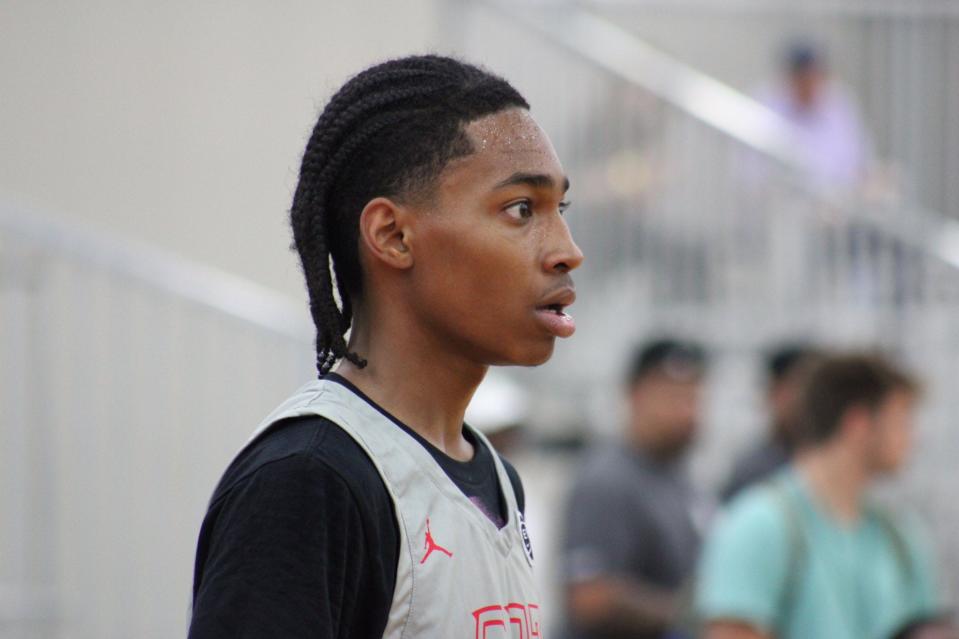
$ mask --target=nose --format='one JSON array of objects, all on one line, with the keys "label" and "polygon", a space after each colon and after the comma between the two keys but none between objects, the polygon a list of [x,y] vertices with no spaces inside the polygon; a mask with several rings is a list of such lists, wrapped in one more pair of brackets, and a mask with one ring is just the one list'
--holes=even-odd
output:
[{"label": "nose", "polygon": [[548,272],[568,273],[581,265],[584,259],[584,255],[573,239],[568,226],[562,217],[557,217],[558,224],[554,224],[550,236],[549,249],[545,252],[544,267]]}]

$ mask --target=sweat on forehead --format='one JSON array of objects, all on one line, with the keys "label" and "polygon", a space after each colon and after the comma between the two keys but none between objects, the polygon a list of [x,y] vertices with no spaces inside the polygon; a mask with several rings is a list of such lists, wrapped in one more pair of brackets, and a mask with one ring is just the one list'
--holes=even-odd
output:
[{"label": "sweat on forehead", "polygon": [[544,137],[542,130],[526,109],[512,108],[483,117],[470,123],[466,127],[466,132],[478,150],[501,147],[526,146],[541,141]]}]

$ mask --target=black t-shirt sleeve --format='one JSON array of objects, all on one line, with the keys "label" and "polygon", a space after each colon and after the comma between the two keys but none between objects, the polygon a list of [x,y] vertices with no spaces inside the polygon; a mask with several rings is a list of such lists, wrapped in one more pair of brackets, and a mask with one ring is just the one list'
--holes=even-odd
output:
[{"label": "black t-shirt sleeve", "polygon": [[342,477],[322,460],[302,453],[271,461],[238,482],[211,505],[201,531],[190,639],[289,638],[316,639],[380,636],[389,607],[360,611],[356,607],[370,604],[369,591],[392,591],[392,584],[368,583],[379,575],[385,582],[390,576],[377,564],[376,539],[369,539],[354,495]]}]

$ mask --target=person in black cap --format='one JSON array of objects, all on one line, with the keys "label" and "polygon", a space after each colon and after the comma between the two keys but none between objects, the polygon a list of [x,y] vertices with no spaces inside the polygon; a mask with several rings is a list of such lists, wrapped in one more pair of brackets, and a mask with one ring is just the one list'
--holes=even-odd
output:
[{"label": "person in black cap", "polygon": [[630,412],[622,440],[601,445],[588,454],[572,490],[566,515],[562,565],[567,598],[568,632],[579,639],[607,639],[616,637],[653,638],[680,637],[676,629],[685,585],[696,563],[700,540],[700,530],[709,506],[693,491],[681,462],[697,431],[702,386],[706,368],[706,354],[700,345],[675,339],[662,339],[648,343],[637,351],[626,374],[626,393]]},{"label": "person in black cap", "polygon": [[784,58],[784,67],[792,89],[793,98],[797,110],[812,110],[816,107],[826,80],[826,63],[824,54],[809,42],[794,42],[787,48]]},{"label": "person in black cap", "polygon": [[819,353],[809,344],[794,343],[780,345],[770,351],[766,358],[766,369],[767,381],[766,396],[770,420],[770,426],[766,437],[757,445],[737,460],[729,479],[721,492],[722,501],[727,502],[745,488],[768,477],[788,463],[795,447],[798,400],[802,386],[812,365],[819,358]]}]

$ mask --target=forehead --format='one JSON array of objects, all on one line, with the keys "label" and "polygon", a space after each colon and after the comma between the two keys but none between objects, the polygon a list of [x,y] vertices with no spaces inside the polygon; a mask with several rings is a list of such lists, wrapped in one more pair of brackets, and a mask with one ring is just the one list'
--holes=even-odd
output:
[{"label": "forehead", "polygon": [[564,172],[549,138],[527,110],[518,108],[511,108],[500,112],[483,117],[468,124],[465,129],[475,152],[451,161],[444,172],[451,178],[463,177],[463,173],[469,173],[473,179],[499,180],[516,172],[551,175],[559,185],[563,180]]},{"label": "forehead", "polygon": [[552,148],[545,134],[527,110],[519,108],[511,108],[481,118],[470,123],[464,128],[479,152],[487,151],[498,152],[518,151],[522,152],[543,151],[543,145]]},{"label": "forehead", "polygon": [[636,381],[635,388],[647,393],[695,390],[702,386],[703,378],[701,372],[689,370],[675,374],[668,371],[651,371]]},{"label": "forehead", "polygon": [[896,412],[907,411],[911,409],[915,403],[917,398],[913,392],[906,389],[896,388],[889,393],[880,406],[880,409],[884,409],[888,412]]}]

